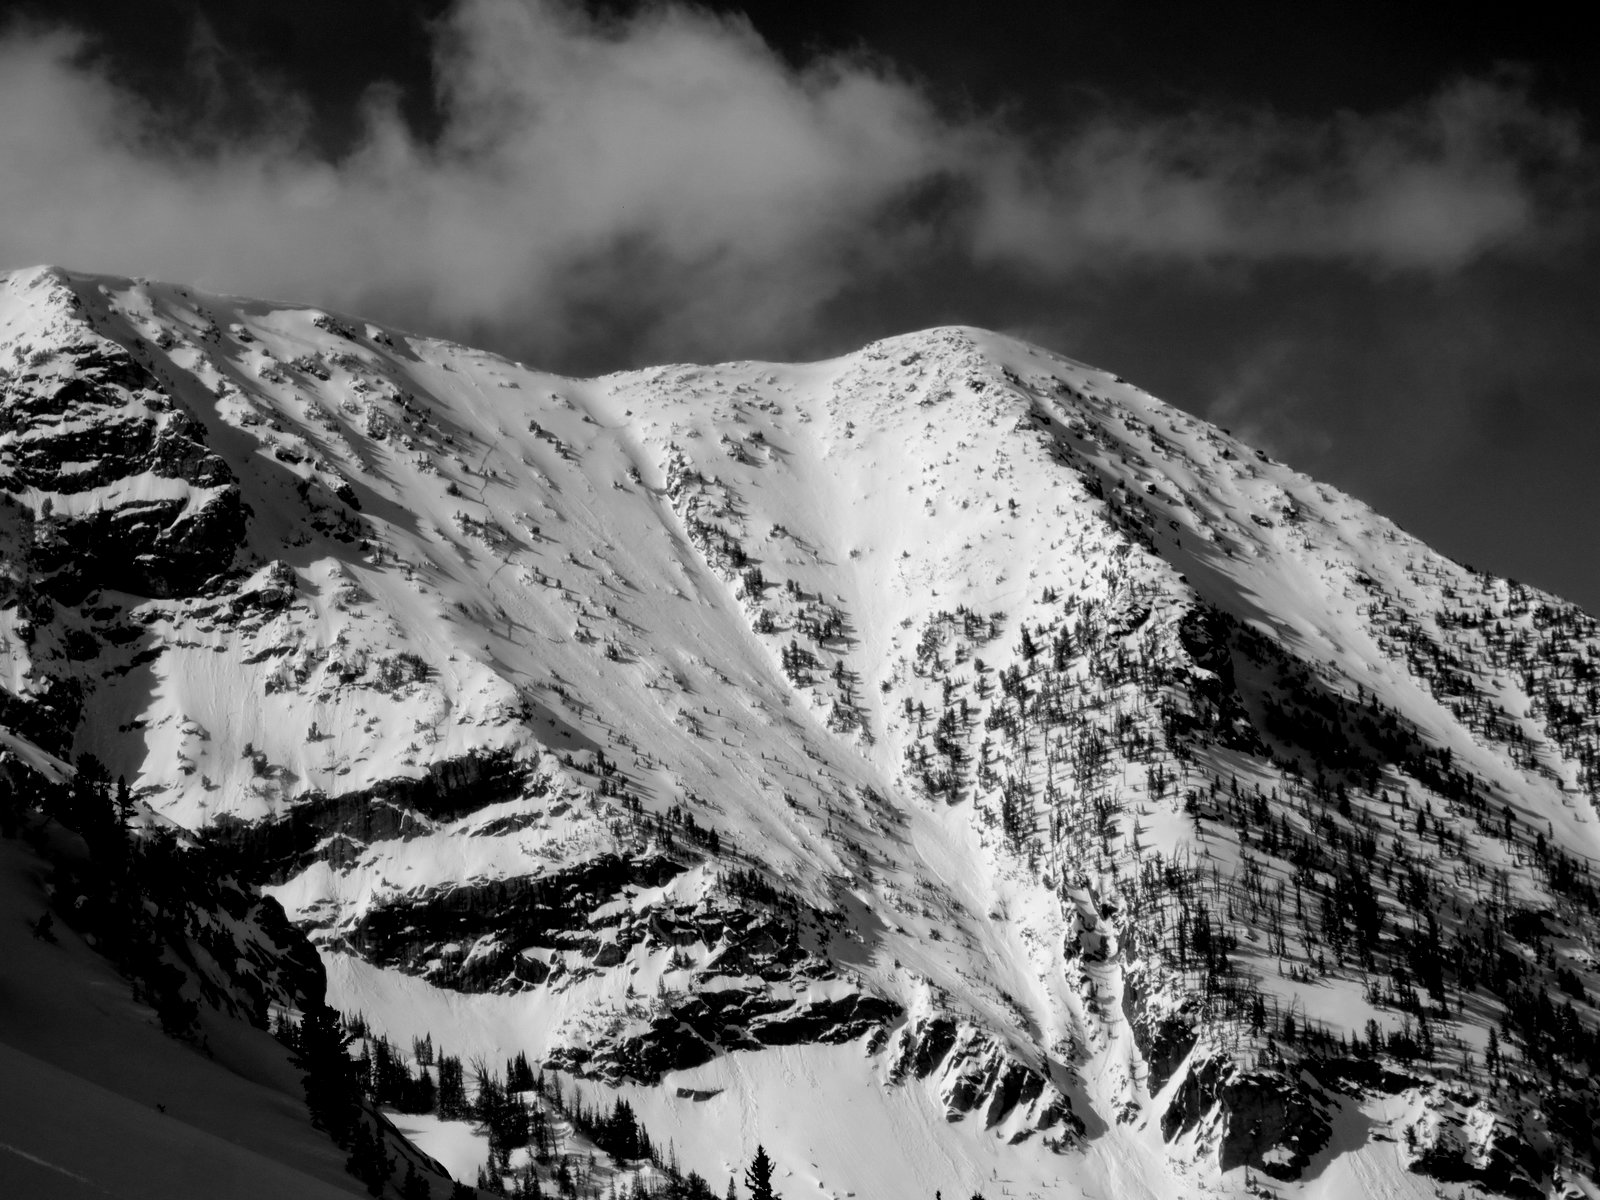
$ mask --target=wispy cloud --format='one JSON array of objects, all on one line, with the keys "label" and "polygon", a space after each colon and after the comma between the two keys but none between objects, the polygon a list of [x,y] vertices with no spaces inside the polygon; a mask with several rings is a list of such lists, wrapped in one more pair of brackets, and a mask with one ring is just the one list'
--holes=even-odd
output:
[{"label": "wispy cloud", "polygon": [[1332,448],[1332,441],[1322,424],[1303,420],[1306,399],[1295,390],[1307,372],[1297,360],[1298,342],[1277,337],[1253,346],[1248,354],[1238,360],[1216,386],[1204,416],[1228,429],[1247,443],[1274,456],[1299,463],[1315,462]]},{"label": "wispy cloud", "polygon": [[1489,252],[1566,235],[1592,185],[1592,159],[1575,117],[1540,110],[1513,80],[1460,80],[1422,102],[1368,117],[1343,112],[1321,122],[1260,112],[1202,112],[1158,120],[1134,114],[1103,114],[1057,145],[1027,151],[1004,143],[993,150],[976,250],[1011,257],[1049,272],[1119,256],[1150,260],[1253,261],[1291,257],[1332,259],[1378,269],[1453,270]]},{"label": "wispy cloud", "polygon": [[924,91],[880,63],[830,56],[793,69],[743,24],[684,7],[652,6],[632,19],[599,21],[568,5],[530,0],[461,0],[437,29],[436,62],[442,128],[420,139],[381,89],[369,97],[360,144],[334,162],[307,148],[303,105],[281,96],[282,122],[247,135],[175,130],[92,66],[76,33],[13,28],[0,45],[0,263],[52,261],[357,309],[426,327],[556,346],[597,326],[628,331],[632,357],[795,348],[819,310],[847,286],[892,278],[930,252],[1046,280],[1135,263],[1235,264],[1304,256],[1378,270],[1451,271],[1484,255],[1535,247],[1582,219],[1593,155],[1572,118],[1540,109],[1513,80],[1466,80],[1402,111],[1313,122],[1260,113],[1198,113],[1179,119],[1102,111],[1051,138],[1020,135],[999,119],[949,118]]}]

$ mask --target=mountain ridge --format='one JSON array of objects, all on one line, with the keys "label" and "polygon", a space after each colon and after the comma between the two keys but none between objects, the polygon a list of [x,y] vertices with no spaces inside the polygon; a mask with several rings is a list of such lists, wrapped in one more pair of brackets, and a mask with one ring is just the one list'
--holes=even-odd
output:
[{"label": "mountain ridge", "polygon": [[[1444,559],[1379,515],[1108,374],[1002,336],[956,326],[901,335],[819,364],[674,365],[580,381],[320,311],[52,270],[13,273],[0,282],[1,490],[6,493],[7,723],[55,729],[59,752],[91,750],[129,780],[151,813],[234,847],[324,951],[336,1000],[363,1010],[399,1043],[452,1025],[494,1062],[522,1049],[571,1076],[620,1091],[709,1173],[736,1165],[763,1136],[781,1162],[814,1161],[819,1187],[906,1195],[1013,1174],[1044,1188],[1070,1163],[1086,1196],[1240,1186],[1263,1173],[1311,1195],[1373,1170],[1393,1187],[1456,1174],[1507,1194],[1593,1173],[1574,1131],[1593,1108],[1593,897],[1597,630],[1581,609]],[[1520,1066],[1561,1105],[1515,1103],[1459,1140],[1454,1121],[1475,1089],[1496,1011],[1543,1053],[1548,1027],[1576,1035],[1573,1067]],[[802,1106],[786,1146],[762,1114],[785,1106],[776,1080],[796,1071],[873,1114],[853,1135],[829,1112]],[[1406,1154],[1353,1131],[1396,1103],[1413,1131]],[[1571,1024],[1548,1026],[1535,997],[1563,972]],[[1418,1022],[1447,1047],[1417,1065]],[[717,1132],[737,1100],[738,1146]]]}]

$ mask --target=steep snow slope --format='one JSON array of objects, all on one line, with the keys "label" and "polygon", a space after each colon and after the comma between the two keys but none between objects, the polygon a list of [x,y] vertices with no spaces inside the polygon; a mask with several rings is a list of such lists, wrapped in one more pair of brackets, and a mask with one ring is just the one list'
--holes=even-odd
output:
[{"label": "steep snow slope", "polygon": [[[715,1182],[762,1141],[805,1190],[925,1196],[936,1189],[1168,1196],[1274,1175],[1287,1190],[1410,1189],[1405,1168],[1512,1192],[1592,1173],[1594,1035],[1596,623],[1558,600],[1445,560],[1367,509],[1104,373],[995,334],[948,328],[891,339],[825,364],[678,366],[582,381],[313,311],[45,269],[0,284],[0,464],[5,720],[61,752],[93,750],[160,816],[236,844],[326,951],[334,997],[404,1045],[421,1034],[496,1062],[517,1051],[630,1097],[649,1128]],[[1485,1074],[1491,1027],[1504,1034],[1504,1066]]]},{"label": "steep snow slope", "polygon": [[345,1197],[364,1193],[343,1170],[343,1154],[306,1120],[298,1074],[271,1036],[207,1009],[204,1046],[174,1040],[162,1032],[152,1008],[131,998],[128,984],[71,929],[58,922],[56,943],[30,938],[27,927],[47,908],[46,862],[17,841],[0,839],[0,1029],[0,1193],[8,1197],[162,1197],[223,1194],[233,1197]]},{"label": "steep snow slope", "polygon": [[[345,1153],[308,1117],[300,1064],[266,1031],[268,1012],[321,1004],[326,982],[317,953],[287,925],[278,906],[214,872],[198,872],[195,851],[179,852],[164,835],[108,843],[77,799],[88,785],[72,768],[27,740],[8,733],[0,747],[0,961],[0,1072],[0,1193],[8,1197],[164,1197],[224,1194],[231,1197],[348,1196],[364,1190],[345,1171]],[[397,1168],[407,1164],[437,1190],[451,1186],[442,1169],[392,1132],[386,1136]],[[60,823],[68,818],[90,833],[84,837]],[[45,813],[28,813],[31,798]]]}]

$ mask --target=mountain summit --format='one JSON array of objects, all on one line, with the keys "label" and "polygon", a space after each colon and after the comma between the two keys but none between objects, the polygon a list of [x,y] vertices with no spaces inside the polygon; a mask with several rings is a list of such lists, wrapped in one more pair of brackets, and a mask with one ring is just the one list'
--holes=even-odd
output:
[{"label": "mountain summit", "polygon": [[[150,826],[174,824],[231,853],[323,951],[332,1001],[402,1048],[428,1039],[486,1064],[524,1055],[588,1105],[626,1100],[641,1126],[716,1189],[764,1144],[794,1197],[1317,1195],[1594,1195],[1599,1047],[1595,858],[1600,855],[1600,627],[1560,599],[1448,560],[1361,505],[1108,374],[1001,335],[955,327],[894,337],[825,363],[680,365],[578,380],[330,313],[45,268],[0,276],[0,722],[60,758],[89,752],[128,782]],[[461,1124],[422,1114],[410,1131],[423,1150],[468,1179],[485,1154]]]}]

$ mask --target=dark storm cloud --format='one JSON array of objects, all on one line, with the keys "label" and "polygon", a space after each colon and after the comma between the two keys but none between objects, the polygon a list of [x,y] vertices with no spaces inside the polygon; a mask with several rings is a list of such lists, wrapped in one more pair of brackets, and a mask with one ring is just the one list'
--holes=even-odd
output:
[{"label": "dark storm cloud", "polygon": [[[1045,282],[1140,262],[1227,266],[1298,257],[1380,271],[1449,272],[1497,251],[1533,252],[1571,235],[1582,214],[1591,154],[1571,118],[1536,107],[1513,80],[1466,80],[1388,114],[1293,120],[1258,111],[1162,117],[1099,111],[1048,138],[1016,133],[1000,118],[950,118],[921,89],[880,63],[833,55],[789,65],[743,23],[684,8],[652,7],[634,18],[599,20],[562,4],[462,0],[436,28],[437,132],[419,138],[382,89],[368,95],[356,148],[332,160],[310,148],[304,104],[259,83],[255,107],[280,114],[248,135],[224,135],[224,124],[177,130],[92,65],[75,33],[13,28],[0,47],[0,263],[48,262],[196,281],[214,288],[315,301],[515,346],[592,338],[594,329],[628,331],[628,358],[804,350],[819,312],[848,288],[895,280],[929,254]],[[201,38],[199,62],[216,77],[234,68]]]}]

